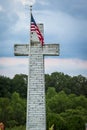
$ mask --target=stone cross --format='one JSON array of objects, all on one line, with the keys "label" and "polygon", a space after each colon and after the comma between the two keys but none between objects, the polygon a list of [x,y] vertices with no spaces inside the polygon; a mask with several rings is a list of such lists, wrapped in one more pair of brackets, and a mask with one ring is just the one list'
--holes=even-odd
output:
[{"label": "stone cross", "polygon": [[85,130],[87,130],[87,122],[85,125]]},{"label": "stone cross", "polygon": [[[16,56],[28,56],[29,54],[29,73],[28,71],[29,79],[27,93],[27,117],[26,130],[46,130],[46,116],[45,99],[45,87],[44,70],[44,56],[55,56],[59,55],[59,44],[44,44],[44,46],[41,46],[40,42],[39,42],[36,34],[34,33],[32,34],[31,35],[31,44],[16,44],[14,47],[14,52]],[[39,28],[43,35],[43,24],[39,24]]]}]

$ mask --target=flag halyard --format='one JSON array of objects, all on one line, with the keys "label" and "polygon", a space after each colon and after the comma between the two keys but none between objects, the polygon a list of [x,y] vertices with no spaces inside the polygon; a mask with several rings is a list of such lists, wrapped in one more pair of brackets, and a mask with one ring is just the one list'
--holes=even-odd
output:
[{"label": "flag halyard", "polygon": [[31,32],[36,32],[37,35],[42,46],[44,45],[44,39],[42,34],[39,29],[39,28],[36,23],[34,19],[32,13],[31,16],[31,27],[30,25]]}]

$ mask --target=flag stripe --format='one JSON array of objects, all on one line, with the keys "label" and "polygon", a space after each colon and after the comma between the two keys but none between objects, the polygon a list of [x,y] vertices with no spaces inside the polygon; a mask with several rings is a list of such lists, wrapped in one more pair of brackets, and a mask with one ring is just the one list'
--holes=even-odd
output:
[{"label": "flag stripe", "polygon": [[38,26],[37,25],[34,19],[32,13],[31,15],[31,32],[36,32],[37,35],[42,46],[44,45],[44,39],[40,31]]}]

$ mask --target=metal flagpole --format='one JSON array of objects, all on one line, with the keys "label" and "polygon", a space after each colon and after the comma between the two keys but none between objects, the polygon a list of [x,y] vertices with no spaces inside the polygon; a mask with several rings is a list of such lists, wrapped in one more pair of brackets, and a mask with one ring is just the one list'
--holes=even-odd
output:
[{"label": "metal flagpole", "polygon": [[26,130],[30,130],[28,128],[28,119],[29,121],[28,116],[28,111],[29,97],[29,86],[30,72],[30,64],[31,50],[31,18],[32,10],[32,6],[30,6],[30,41],[29,48],[28,61],[29,62],[28,65],[28,73],[29,71],[28,76],[28,82],[27,95],[27,112],[26,125]]},{"label": "metal flagpole", "polygon": [[[30,38],[29,51],[29,65],[30,67],[30,62],[31,50],[31,18],[32,10],[32,6],[30,6]],[[28,81],[28,88],[29,86],[29,80],[30,72],[30,68],[29,66],[29,70]]]},{"label": "metal flagpole", "polygon": [[30,63],[31,51],[31,18],[32,10],[32,6],[30,6],[30,38],[29,51],[29,58],[28,56],[29,60],[29,68],[28,81],[28,93],[29,91],[29,84],[30,72]]}]

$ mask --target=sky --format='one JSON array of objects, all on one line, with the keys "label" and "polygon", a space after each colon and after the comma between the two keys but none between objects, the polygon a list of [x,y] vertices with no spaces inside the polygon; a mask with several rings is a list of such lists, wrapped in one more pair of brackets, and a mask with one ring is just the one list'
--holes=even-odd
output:
[{"label": "sky", "polygon": [[32,11],[36,23],[43,23],[44,25],[44,34],[45,44],[59,43],[60,45],[60,56],[49,56],[44,58],[45,66],[45,72],[46,74],[50,74],[55,71],[60,72],[73,76],[82,75],[86,77],[87,77],[87,0],[34,0],[6,0],[4,1],[0,0],[0,75],[2,75],[13,78],[15,74],[28,74],[28,57],[16,56],[14,56],[14,45],[18,43],[19,44],[29,44],[29,37],[30,33],[29,29],[30,25],[30,18],[29,3],[32,3],[33,6]]}]

